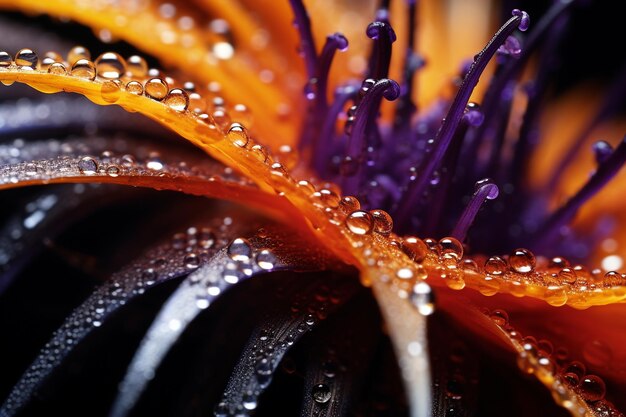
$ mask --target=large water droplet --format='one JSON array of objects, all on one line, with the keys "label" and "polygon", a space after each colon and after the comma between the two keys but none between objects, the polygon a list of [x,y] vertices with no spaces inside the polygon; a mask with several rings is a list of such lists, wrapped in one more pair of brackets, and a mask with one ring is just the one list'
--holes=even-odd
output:
[{"label": "large water droplet", "polygon": [[228,136],[235,145],[239,147],[244,147],[248,144],[249,140],[248,135],[244,126],[238,123],[232,123],[228,131]]},{"label": "large water droplet", "polygon": [[160,101],[164,99],[167,95],[169,89],[167,83],[163,80],[159,78],[152,78],[145,83],[144,90],[146,95],[153,99]]},{"label": "large water droplet", "polygon": [[606,392],[606,387],[604,381],[599,377],[595,375],[585,375],[581,380],[579,384],[579,388],[582,395],[584,399],[591,402],[596,401],[602,400],[605,396]]},{"label": "large water droplet", "polygon": [[121,94],[120,82],[116,80],[106,80],[101,86],[101,96],[103,100],[109,103],[114,103],[120,98]]},{"label": "large water droplet", "polygon": [[178,112],[182,112],[186,111],[189,105],[189,96],[184,90],[177,88],[170,90],[164,101],[167,106],[172,109]]},{"label": "large water droplet", "polygon": [[11,55],[5,51],[0,51],[0,68],[4,68],[10,66],[13,62]]},{"label": "large water droplet", "polygon": [[316,403],[320,404],[324,404],[328,402],[331,398],[332,394],[330,388],[325,384],[318,384],[313,387],[311,394],[313,398]]},{"label": "large water droplet", "polygon": [[91,80],[94,80],[96,76],[96,70],[94,65],[91,61],[87,59],[81,58],[74,63],[71,68],[70,74],[74,76]]},{"label": "large water droplet", "polygon": [[68,53],[67,58],[67,62],[72,66],[77,60],[83,59],[90,60],[91,56],[90,52],[85,47],[81,46],[74,46]]},{"label": "large water droplet", "polygon": [[374,220],[371,214],[367,212],[361,210],[357,210],[348,215],[345,221],[347,228],[353,233],[359,235],[365,235],[371,233],[374,224]]},{"label": "large water droplet", "polygon": [[525,249],[517,249],[510,255],[509,260],[510,265],[513,270],[519,273],[525,274],[533,271],[536,263],[535,257],[533,253]]},{"label": "large water droplet", "polygon": [[277,262],[277,258],[270,250],[264,249],[257,254],[256,259],[257,265],[261,268],[265,270],[269,270],[273,269]]},{"label": "large water droplet", "polygon": [[245,262],[249,261],[252,254],[252,249],[250,243],[246,239],[242,238],[235,238],[230,244],[227,249],[227,252],[230,258],[236,261],[240,261]]},{"label": "large water droplet", "polygon": [[129,57],[126,63],[126,68],[127,74],[134,78],[140,78],[145,77],[148,71],[148,66],[144,58],[137,55],[134,55]]},{"label": "large water droplet", "polygon": [[24,48],[17,52],[15,59],[15,65],[23,69],[36,69],[38,62],[38,58],[35,52],[28,48]]},{"label": "large water droplet", "polygon": [[425,282],[418,282],[413,288],[412,292],[410,296],[410,300],[417,309],[419,313],[425,316],[433,314],[435,310],[435,303],[434,294],[431,287]]},{"label": "large water droplet", "polygon": [[105,52],[98,57],[95,61],[96,71],[97,69],[97,75],[103,78],[108,79],[117,79],[121,77],[125,72],[126,63],[122,57],[118,54],[114,52]]},{"label": "large water droplet", "polygon": [[393,221],[390,215],[386,211],[382,210],[372,210],[368,213],[370,213],[374,220],[374,231],[382,235],[387,236],[392,232],[393,226]]},{"label": "large water droplet", "polygon": [[81,173],[87,175],[93,175],[97,172],[98,166],[97,162],[92,158],[90,157],[83,157],[78,163],[78,167]]}]

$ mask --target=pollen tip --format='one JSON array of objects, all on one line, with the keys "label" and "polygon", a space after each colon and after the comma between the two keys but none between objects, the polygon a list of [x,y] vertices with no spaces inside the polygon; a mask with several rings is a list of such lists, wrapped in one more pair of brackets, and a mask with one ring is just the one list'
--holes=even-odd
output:
[{"label": "pollen tip", "polygon": [[366,30],[366,34],[369,38],[374,40],[379,39],[382,31],[387,31],[388,36],[390,43],[396,42],[396,36],[395,32],[391,26],[387,23],[380,21],[376,21],[369,24]]},{"label": "pollen tip", "polygon": [[530,22],[530,18],[528,13],[519,9],[513,9],[512,14],[514,16],[520,17],[520,22],[518,27],[520,31],[525,31],[529,28]]}]

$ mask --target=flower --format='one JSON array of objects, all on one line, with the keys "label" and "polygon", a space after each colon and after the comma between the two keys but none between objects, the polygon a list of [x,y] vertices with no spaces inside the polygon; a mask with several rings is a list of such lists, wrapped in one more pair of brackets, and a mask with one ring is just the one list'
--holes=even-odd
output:
[{"label": "flower", "polygon": [[[560,206],[553,192],[563,182],[577,148],[596,126],[617,112],[624,82],[618,82],[572,147],[551,158],[540,140],[556,53],[570,34],[566,23],[580,12],[575,2],[560,1],[548,8],[529,33],[530,16],[517,8],[475,58],[462,66],[455,82],[434,101],[416,101],[416,74],[435,63],[437,56],[419,55],[415,46],[416,2],[390,6],[385,1],[370,14],[328,1],[307,8],[298,0],[262,7],[252,1],[179,3],[52,1],[40,4],[15,0],[2,6],[61,19],[9,17],[5,24],[20,43],[15,54],[0,52],[0,79],[18,99],[4,102],[0,111],[5,142],[0,146],[0,183],[6,190],[6,223],[0,235],[3,319],[7,325],[5,401],[0,415],[37,415],[57,408],[65,414],[164,415],[327,414],[443,415],[563,412],[555,404],[575,415],[620,415],[624,374],[620,332],[594,324],[608,317],[620,318],[624,281],[612,223],[621,216],[597,208],[581,220],[592,226],[571,224],[576,213],[615,176],[626,159],[626,144],[618,136],[594,143],[595,172]],[[483,95],[474,90],[493,58],[497,62]],[[604,251],[602,271],[581,265]],[[68,47],[48,31],[88,46]],[[556,168],[535,170],[537,154]],[[35,53],[35,41],[58,52]],[[127,40],[107,52],[100,43]],[[533,170],[548,178],[527,181]],[[51,97],[18,88],[23,83]],[[85,26],[94,29],[99,40],[83,31]],[[340,34],[329,16],[339,16]],[[170,191],[157,193],[120,185]],[[430,4],[420,10],[437,17]],[[168,72],[151,68],[158,61]],[[285,30],[293,18],[297,30]]]}]

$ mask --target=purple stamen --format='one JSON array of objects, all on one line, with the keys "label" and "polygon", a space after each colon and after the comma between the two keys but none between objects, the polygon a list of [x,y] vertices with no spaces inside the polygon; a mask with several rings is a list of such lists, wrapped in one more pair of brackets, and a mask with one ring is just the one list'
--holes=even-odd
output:
[{"label": "purple stamen", "polygon": [[359,160],[367,143],[367,133],[372,127],[376,127],[376,121],[380,105],[383,97],[390,101],[397,99],[400,93],[400,88],[396,81],[388,79],[382,79],[375,82],[375,84],[369,88],[356,109],[346,152],[347,156],[355,160]]},{"label": "purple stamen", "polygon": [[348,47],[348,41],[342,33],[336,33],[335,34],[328,36],[320,54],[317,66],[316,75],[315,80],[317,95],[316,93],[317,107],[318,110],[324,110],[327,106],[327,86],[329,70],[336,51],[345,51]]},{"label": "purple stamen", "polygon": [[410,214],[417,202],[421,198],[432,175],[444,156],[456,129],[462,117],[470,96],[488,62],[500,46],[523,21],[527,24],[528,20],[525,13],[514,10],[513,15],[498,31],[481,52],[477,55],[459,89],[442,125],[435,138],[435,146],[416,180],[408,185],[407,196],[399,205],[396,216],[402,224],[406,225],[410,218]]},{"label": "purple stamen", "polygon": [[375,21],[369,25],[366,31],[367,36],[375,41],[375,42],[370,62],[368,78],[381,79],[388,77],[389,67],[391,57],[392,45],[396,39],[396,35],[393,29],[389,23],[384,21]]},{"label": "purple stamen", "polygon": [[589,200],[609,182],[618,172],[626,162],[626,135],[608,158],[607,157],[587,182],[576,194],[546,220],[543,226],[538,229],[540,232],[534,239],[534,246],[541,247],[549,243],[556,237],[563,227],[571,221],[581,206]]},{"label": "purple stamen", "polygon": [[460,241],[464,241],[471,226],[479,210],[486,200],[492,200],[498,197],[499,193],[499,189],[496,184],[492,183],[490,179],[484,179],[476,182],[476,190],[469,203],[465,208],[451,234],[454,237]]},{"label": "purple stamen", "polygon": [[610,144],[603,140],[595,142],[592,146],[592,149],[594,153],[595,159],[598,165],[604,164],[613,152],[613,148]]},{"label": "purple stamen", "polygon": [[312,35],[310,21],[306,8],[301,0],[289,0],[292,9],[294,13],[294,24],[299,32],[300,40],[300,46],[305,62],[308,78],[310,79],[315,77],[315,73],[318,65],[316,60],[318,59],[314,40]]}]

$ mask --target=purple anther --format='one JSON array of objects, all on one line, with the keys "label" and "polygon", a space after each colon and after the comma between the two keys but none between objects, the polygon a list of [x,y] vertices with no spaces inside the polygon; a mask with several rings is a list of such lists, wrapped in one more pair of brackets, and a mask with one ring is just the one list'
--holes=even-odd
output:
[{"label": "purple anther", "polygon": [[518,27],[520,31],[525,31],[529,28],[530,22],[530,18],[528,13],[524,11],[518,9],[514,9],[511,14],[515,17],[520,17],[520,22]]},{"label": "purple anther", "polygon": [[596,142],[592,145],[592,149],[594,153],[595,159],[598,165],[602,164],[610,157],[613,152],[613,148],[610,144],[605,141],[600,140]]},{"label": "purple anther", "polygon": [[469,203],[465,208],[451,234],[454,237],[460,241],[464,241],[471,226],[478,212],[486,200],[492,200],[498,197],[499,193],[499,189],[497,185],[493,183],[490,179],[484,179],[476,182],[476,190]]}]

